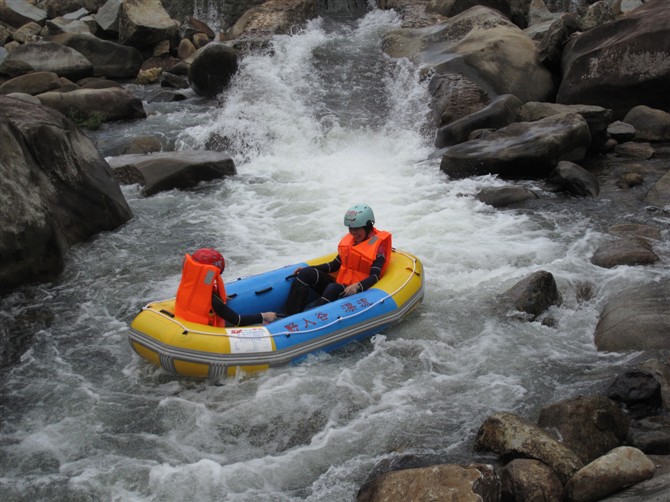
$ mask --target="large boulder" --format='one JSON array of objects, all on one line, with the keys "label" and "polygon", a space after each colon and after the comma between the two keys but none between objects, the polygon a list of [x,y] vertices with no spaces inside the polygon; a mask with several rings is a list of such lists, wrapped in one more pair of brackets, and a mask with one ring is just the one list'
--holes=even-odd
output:
[{"label": "large boulder", "polygon": [[99,232],[113,230],[131,218],[132,214],[109,166],[86,135],[64,116],[49,108],[6,97],[0,95],[0,168],[3,174],[0,179],[0,259],[3,265],[0,269],[0,290],[8,290],[28,282],[54,279],[63,270],[65,254],[72,245],[85,240]]},{"label": "large boulder", "polygon": [[53,42],[72,48],[83,55],[92,63],[94,76],[101,76],[120,79],[137,77],[136,76],[144,61],[143,55],[134,47],[121,45],[110,41],[104,40],[89,34],[72,34],[68,33],[50,37]]},{"label": "large boulder", "polygon": [[467,141],[470,134],[477,129],[485,129],[490,128],[497,129],[508,125],[514,122],[518,111],[522,104],[519,99],[512,95],[503,95],[495,98],[485,107],[467,116],[446,125],[438,129],[435,146],[439,148],[456,144]]},{"label": "large boulder", "polygon": [[501,304],[525,313],[533,320],[548,309],[552,305],[560,304],[561,297],[554,278],[552,274],[546,271],[538,271],[523,279],[515,284],[502,295],[502,300]]},{"label": "large boulder", "polygon": [[92,63],[83,55],[74,49],[53,42],[45,41],[27,43],[19,46],[11,50],[5,63],[9,61],[20,61],[28,64],[36,71],[52,72],[73,81],[92,76],[94,71]]},{"label": "large boulder", "polygon": [[421,468],[400,470],[387,473],[377,477],[362,486],[357,495],[356,502],[362,502],[440,500],[466,501],[471,500],[497,500],[500,492],[500,483],[491,465],[478,464],[465,466],[449,464]]},{"label": "large boulder", "polygon": [[146,118],[146,114],[141,100],[126,89],[118,87],[109,87],[100,89],[84,88],[66,92],[57,92],[53,91],[37,95],[42,104],[51,107],[76,120],[84,122],[89,118],[101,122]]},{"label": "large boulder", "polygon": [[596,265],[605,268],[611,268],[624,265],[628,266],[645,265],[650,265],[656,263],[659,259],[649,241],[641,237],[631,237],[629,238],[622,238],[605,242],[598,247],[591,258],[591,262]]},{"label": "large boulder", "polygon": [[138,154],[117,156],[108,160],[113,169],[116,178],[125,183],[141,183],[144,195],[149,196],[164,190],[191,188],[204,181],[208,181],[237,174],[233,159],[228,154],[212,151],[186,150],[174,152],[164,152],[145,155]]},{"label": "large boulder", "polygon": [[511,501],[527,501],[560,502],[563,488],[562,484],[551,468],[542,462],[528,459],[514,459],[501,469],[498,474],[501,482],[501,488],[502,500]]},{"label": "large boulder", "polygon": [[597,197],[599,193],[599,183],[596,176],[580,166],[574,163],[567,161],[560,161],[555,169],[548,175],[548,181],[573,195],[588,197]]},{"label": "large boulder", "polygon": [[651,283],[647,285],[642,285],[620,292],[608,301],[601,314],[595,332],[595,343],[599,351],[621,352],[666,349],[670,346],[670,294],[670,282],[666,280],[659,283]]},{"label": "large boulder", "polygon": [[565,486],[565,500],[569,502],[594,502],[602,499],[606,496],[619,491],[623,488],[654,477],[655,469],[654,463],[643,453],[638,449],[626,446],[622,446],[615,449],[585,466],[573,476]]},{"label": "large boulder", "polygon": [[30,73],[13,78],[0,85],[0,94],[8,94],[16,92],[20,92],[34,95],[61,88],[61,83],[58,75],[52,72],[44,72],[40,71]]},{"label": "large boulder", "polygon": [[498,11],[477,5],[439,25],[426,28],[393,30],[384,39],[384,50],[393,57],[408,57],[421,66],[424,71],[434,70],[438,73],[460,73],[478,85],[492,98],[498,95],[511,94],[523,102],[532,101],[548,101],[554,96],[555,88],[551,74],[548,69],[539,63],[535,44],[524,32]]},{"label": "large boulder", "polygon": [[550,432],[556,432],[564,444],[577,453],[583,462],[587,463],[605,454],[613,448],[623,445],[627,436],[630,420],[624,411],[613,401],[605,396],[580,396],[548,405],[542,408],[537,424]]},{"label": "large boulder", "polygon": [[560,103],[573,104],[577,103],[597,105],[612,109],[616,119],[620,119],[635,105],[644,105],[664,110],[670,109],[670,55],[670,3],[666,0],[650,0],[641,7],[618,20],[595,28],[575,37],[565,46],[562,62],[563,77],[556,100]]},{"label": "large boulder", "polygon": [[166,40],[176,41],[179,31],[178,24],[173,21],[159,0],[125,0],[120,7],[118,21],[119,43],[139,48],[151,48],[159,42]]},{"label": "large boulder", "polygon": [[18,28],[30,22],[35,22],[39,24],[43,24],[47,18],[47,14],[44,10],[37,7],[32,3],[25,0],[0,0],[0,20],[16,28]]},{"label": "large boulder", "polygon": [[639,141],[653,141],[666,142],[670,141],[670,114],[666,111],[653,109],[644,105],[640,105],[631,109],[624,117],[623,122],[629,124],[635,128],[635,139]]},{"label": "large boulder", "polygon": [[543,462],[552,468],[563,484],[584,465],[577,454],[561,443],[556,440],[541,428],[516,415],[505,412],[500,412],[488,417],[481,426],[476,435],[474,447],[476,451],[490,451],[496,453],[504,460],[518,458],[534,459]]},{"label": "large boulder", "polygon": [[205,46],[197,51],[192,58],[188,75],[191,88],[199,95],[206,97],[214,97],[225,89],[236,72],[238,68],[238,54],[236,50],[222,43],[213,42]]},{"label": "large boulder", "polygon": [[561,160],[581,161],[589,150],[591,139],[589,128],[585,120],[579,114],[569,113],[549,117],[533,122],[518,122],[500,129],[484,138],[465,142],[449,148],[442,157],[441,170],[451,177],[456,178],[489,174],[496,174],[505,179],[537,179],[546,177]]},{"label": "large boulder", "polygon": [[275,34],[289,34],[293,30],[302,26],[310,19],[316,18],[318,14],[316,0],[269,0],[259,5],[246,10],[230,29],[227,34],[228,38],[235,39],[239,38],[246,39],[268,39]]}]

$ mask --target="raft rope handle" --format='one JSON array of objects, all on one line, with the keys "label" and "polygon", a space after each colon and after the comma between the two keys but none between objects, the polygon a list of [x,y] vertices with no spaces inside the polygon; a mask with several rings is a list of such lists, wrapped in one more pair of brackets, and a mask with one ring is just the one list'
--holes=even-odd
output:
[{"label": "raft rope handle", "polygon": [[412,261],[412,267],[405,267],[411,272],[403,284],[393,292],[371,304],[367,307],[353,314],[343,318],[339,316],[332,322],[308,330],[300,331],[285,331],[272,334],[270,333],[252,337],[248,337],[231,334],[221,334],[204,331],[190,329],[185,326],[176,319],[168,316],[161,311],[157,311],[151,308],[151,303],[146,306],[141,310],[151,310],[156,313],[177,324],[184,330],[184,334],[190,333],[214,336],[226,336],[230,338],[250,339],[267,338],[282,336],[287,336],[306,334],[322,330],[340,322],[344,319],[348,319],[353,318],[364,313],[395,295],[405,288],[414,275],[421,275],[416,270],[416,258],[401,251],[395,250],[395,252],[405,256]]}]

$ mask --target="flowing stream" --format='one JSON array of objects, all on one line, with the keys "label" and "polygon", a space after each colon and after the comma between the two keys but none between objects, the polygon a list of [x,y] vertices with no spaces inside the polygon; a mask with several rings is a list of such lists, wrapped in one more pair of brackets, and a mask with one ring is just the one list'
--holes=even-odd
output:
[{"label": "flowing stream", "polygon": [[[430,456],[450,463],[473,458],[472,445],[477,429],[490,413],[507,410],[533,419],[543,404],[568,397],[607,380],[613,368],[625,365],[632,356],[596,353],[592,338],[600,310],[611,292],[630,283],[655,281],[670,274],[662,265],[608,270],[593,266],[588,259],[605,236],[606,221],[594,218],[574,204],[497,211],[472,197],[483,187],[506,185],[494,176],[452,181],[440,172],[438,160],[427,161],[435,132],[425,133],[429,107],[427,84],[408,61],[388,59],[380,50],[382,33],[400,23],[393,12],[373,11],[358,20],[316,19],[298,34],[275,37],[271,52],[245,57],[230,89],[218,100],[191,99],[179,104],[147,104],[148,120],[107,126],[94,139],[106,156],[131,135],[162,134],[180,148],[221,148],[234,155],[239,175],[184,191],[169,191],[144,199],[135,185],[122,188],[135,217],[116,232],[103,234],[71,250],[64,275],[56,282],[22,289],[0,300],[2,338],[21,337],[26,349],[19,361],[2,372],[0,487],[3,500],[83,500],[350,501],[375,467],[405,455]],[[132,353],[127,340],[128,324],[146,302],[174,296],[183,254],[203,246],[220,248],[227,260],[226,281],[334,251],[343,231],[343,211],[358,201],[373,207],[379,228],[393,232],[395,247],[418,255],[425,267],[426,294],[423,304],[403,321],[382,334],[329,355],[317,355],[298,365],[217,381],[178,378],[152,366]],[[564,302],[550,310],[556,327],[517,319],[498,304],[498,295],[537,269],[554,274]],[[593,296],[580,301],[578,292],[591,287]],[[533,186],[547,201],[558,197]],[[584,202],[597,210],[601,201]]]}]

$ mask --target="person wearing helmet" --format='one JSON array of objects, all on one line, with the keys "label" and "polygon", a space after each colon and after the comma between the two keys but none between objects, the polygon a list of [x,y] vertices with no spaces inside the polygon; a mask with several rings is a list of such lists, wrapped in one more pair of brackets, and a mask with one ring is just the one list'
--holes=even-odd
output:
[{"label": "person wearing helmet", "polygon": [[[292,285],[284,310],[284,315],[292,315],[304,310],[309,300],[309,294],[312,289],[319,295],[315,306],[326,304],[342,297],[346,297],[366,290],[375,284],[382,276],[391,260],[392,237],[390,233],[374,228],[375,218],[372,210],[367,204],[356,204],[347,210],[344,216],[344,224],[350,231],[343,237],[338,246],[338,254],[332,262],[296,269],[296,279]],[[333,278],[335,271],[337,275]]]},{"label": "person wearing helmet", "polygon": [[182,275],[175,302],[175,315],[186,320],[203,324],[223,327],[227,324],[237,327],[274,322],[277,315],[273,312],[245,315],[240,315],[227,305],[224,285],[221,275],[225,268],[225,259],[217,250],[202,248],[190,255],[186,253],[183,264]]}]

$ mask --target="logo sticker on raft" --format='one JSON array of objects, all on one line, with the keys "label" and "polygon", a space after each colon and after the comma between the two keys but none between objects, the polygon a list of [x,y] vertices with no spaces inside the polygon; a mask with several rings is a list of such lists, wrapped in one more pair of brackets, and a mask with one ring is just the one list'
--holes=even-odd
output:
[{"label": "logo sticker on raft", "polygon": [[268,352],[272,352],[272,342],[269,336],[269,332],[264,327],[256,327],[258,328],[231,329],[227,330],[230,335],[230,347],[231,353],[247,353]]}]

